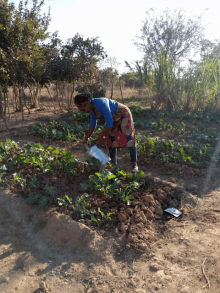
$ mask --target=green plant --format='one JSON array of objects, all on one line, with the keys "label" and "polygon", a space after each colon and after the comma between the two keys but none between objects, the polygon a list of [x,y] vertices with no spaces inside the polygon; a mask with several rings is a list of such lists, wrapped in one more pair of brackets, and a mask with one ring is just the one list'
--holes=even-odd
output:
[{"label": "green plant", "polygon": [[34,188],[39,188],[39,182],[36,177],[35,175],[33,176],[32,176],[28,184],[29,187]]},{"label": "green plant", "polygon": [[18,181],[16,182],[21,183],[19,184],[23,187],[27,185],[26,180],[27,179],[22,178],[20,174],[19,173],[15,173],[13,174],[14,178],[14,181]]},{"label": "green plant", "polygon": [[62,198],[57,198],[57,202],[59,206],[67,206],[72,205],[72,199],[70,199],[68,195],[64,195],[66,196]]},{"label": "green plant", "polygon": [[100,208],[98,208],[98,212],[101,216],[101,220],[99,219],[95,219],[94,217],[93,222],[100,223],[104,225],[107,224],[107,223],[112,221],[111,216],[112,215],[116,214],[113,212],[109,212],[106,214],[103,212],[102,212]]},{"label": "green plant", "polygon": [[34,135],[38,135],[42,137],[47,137],[58,140],[71,140],[76,141],[78,142],[85,134],[85,124],[84,126],[76,120],[72,126],[71,126],[67,123],[64,121],[54,121],[50,123],[48,127],[44,124],[36,125],[33,126],[32,130]]},{"label": "green plant", "polygon": [[115,174],[106,170],[101,171],[103,172],[98,172],[93,175],[89,176],[90,180],[89,184],[85,183],[81,183],[80,188],[81,191],[92,191],[96,192],[102,196],[109,197],[113,197],[130,205],[130,201],[132,198],[131,192],[136,191],[140,188],[142,184],[141,180],[144,176],[144,172],[140,171],[136,174],[127,174],[122,170],[119,171],[115,170]]},{"label": "green plant", "polygon": [[138,152],[140,156],[147,158],[156,158],[160,159],[164,162],[169,162],[167,161],[178,163],[188,163],[192,165],[203,165],[203,162],[210,160],[211,155],[212,153],[209,145],[202,144],[197,142],[191,144],[183,145],[180,143],[175,143],[171,141],[167,140],[166,141],[153,138],[149,137],[143,140],[138,138]]},{"label": "green plant", "polygon": [[79,212],[80,212],[83,217],[87,215],[88,215],[93,219],[94,219],[94,215],[96,212],[95,208],[89,209],[90,205],[90,202],[85,199],[90,198],[90,195],[86,193],[85,193],[75,199],[77,200],[75,202],[74,209]]},{"label": "green plant", "polygon": [[55,188],[56,187],[50,186],[46,184],[44,188],[46,193],[48,193],[50,196],[54,197],[56,193]]},{"label": "green plant", "polygon": [[45,207],[50,204],[51,204],[52,200],[50,197],[40,194],[36,193],[32,193],[34,194],[31,194],[26,198],[25,202],[30,205],[38,204],[41,207]]}]

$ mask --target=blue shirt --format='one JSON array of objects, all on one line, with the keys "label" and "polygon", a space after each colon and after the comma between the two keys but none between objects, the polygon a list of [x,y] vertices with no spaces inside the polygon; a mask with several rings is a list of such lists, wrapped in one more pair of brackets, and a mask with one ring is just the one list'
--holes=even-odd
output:
[{"label": "blue shirt", "polygon": [[[114,100],[113,100],[106,98],[96,98],[91,100],[92,103],[95,107],[99,113],[101,117],[105,119],[106,125],[107,127],[112,128],[113,126],[113,113],[114,115],[117,109],[117,102]],[[97,123],[97,119],[98,119],[95,115],[93,111],[91,111],[90,114],[90,119],[91,119],[90,123],[90,127],[96,127]]]}]

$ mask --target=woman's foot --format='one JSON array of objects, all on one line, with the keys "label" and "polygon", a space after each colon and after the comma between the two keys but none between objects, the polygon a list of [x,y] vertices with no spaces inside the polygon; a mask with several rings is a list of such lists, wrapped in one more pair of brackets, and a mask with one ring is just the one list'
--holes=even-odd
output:
[{"label": "woman's foot", "polygon": [[113,168],[117,170],[118,168],[117,164],[115,163],[109,163],[106,167],[107,171],[108,170],[114,169]]},{"label": "woman's foot", "polygon": [[132,162],[132,173],[137,173],[138,171],[138,167],[137,162]]},{"label": "woman's foot", "polygon": [[117,164],[116,163],[112,163],[112,168],[113,168],[117,170],[118,168]]}]

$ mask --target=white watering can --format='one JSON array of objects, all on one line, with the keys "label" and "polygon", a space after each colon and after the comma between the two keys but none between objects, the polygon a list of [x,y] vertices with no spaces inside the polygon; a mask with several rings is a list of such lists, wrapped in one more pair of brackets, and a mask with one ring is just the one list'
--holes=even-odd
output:
[{"label": "white watering can", "polygon": [[101,162],[102,166],[103,166],[111,160],[109,156],[102,150],[95,145],[94,146],[90,148],[86,143],[85,146],[86,150],[87,148],[88,154],[88,155],[93,157],[97,159]]}]

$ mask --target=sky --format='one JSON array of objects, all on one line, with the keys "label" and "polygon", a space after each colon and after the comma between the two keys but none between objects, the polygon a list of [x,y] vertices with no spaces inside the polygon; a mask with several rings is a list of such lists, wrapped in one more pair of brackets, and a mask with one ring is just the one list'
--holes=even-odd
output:
[{"label": "sky", "polygon": [[[211,40],[220,39],[220,22],[219,17],[220,5],[217,0],[211,0],[207,1],[201,0],[184,0],[178,7],[177,1],[171,0],[156,0],[152,1],[140,0],[46,0],[41,13],[47,12],[49,5],[51,10],[51,20],[49,30],[51,33],[58,31],[61,39],[65,42],[68,38],[72,38],[78,33],[85,38],[98,37],[109,57],[116,57],[119,64],[117,68],[120,73],[127,72],[125,65],[125,60],[129,62],[142,59],[143,53],[139,52],[136,46],[133,44],[136,37],[141,35],[141,28],[146,16],[146,11],[153,7],[160,15],[166,8],[173,9],[183,9],[187,15],[199,16],[207,9],[202,18],[204,22],[206,37]],[[9,2],[13,2],[17,5],[20,0],[9,0]],[[31,0],[27,3],[33,3]]]}]

